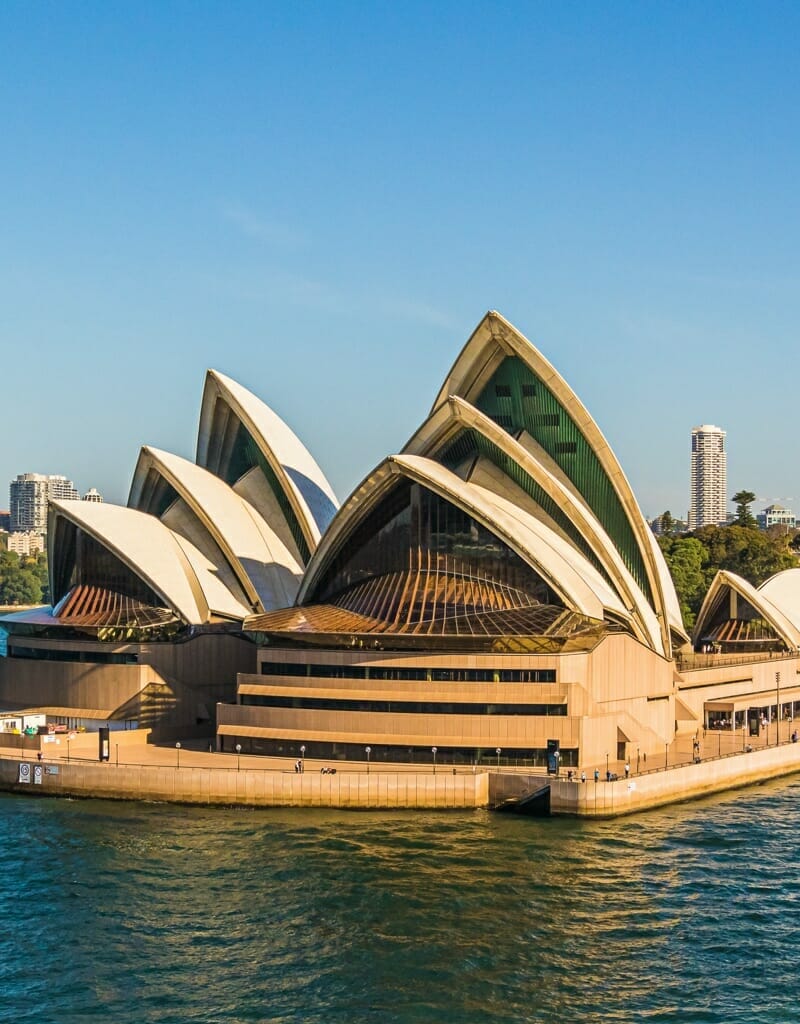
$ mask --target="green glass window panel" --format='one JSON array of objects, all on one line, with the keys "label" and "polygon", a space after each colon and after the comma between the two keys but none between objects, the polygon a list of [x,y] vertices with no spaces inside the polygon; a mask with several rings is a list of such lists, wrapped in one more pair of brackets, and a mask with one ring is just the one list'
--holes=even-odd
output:
[{"label": "green glass window panel", "polygon": [[179,497],[178,493],[168,481],[158,473],[152,472],[153,480],[147,496],[146,506],[143,502],[139,507],[145,507],[147,511],[160,519]]},{"label": "green glass window panel", "polygon": [[532,477],[514,460],[477,430],[465,429],[458,433],[436,457],[445,467],[454,471],[467,459],[482,456],[488,459],[534,500],[539,507],[552,519],[613,588],[613,584],[589,543],[562,509]]},{"label": "green glass window panel", "polygon": [[649,601],[653,600],[644,560],[632,528],[618,495],[594,451],[566,410],[544,381],[534,373],[517,357],[507,357],[499,366],[475,403],[476,407],[512,434],[524,429],[536,440],[572,482],[607,531],[627,567]]},{"label": "green glass window panel", "polygon": [[224,467],[223,479],[231,486],[251,469],[257,466],[264,476],[285,517],[303,563],[307,564],[310,557],[310,550],[299,521],[285,491],[281,486],[272,468],[245,426],[240,423],[228,460]]}]

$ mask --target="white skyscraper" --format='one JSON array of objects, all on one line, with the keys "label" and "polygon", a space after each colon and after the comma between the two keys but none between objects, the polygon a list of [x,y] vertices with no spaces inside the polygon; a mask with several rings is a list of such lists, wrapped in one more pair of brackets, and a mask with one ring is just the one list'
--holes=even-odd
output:
[{"label": "white skyscraper", "polygon": [[80,496],[73,483],[64,476],[58,475],[45,475],[34,473],[26,473],[18,476],[10,485],[10,524],[11,532],[26,531],[45,533],[47,529],[47,512],[49,499],[78,499]]},{"label": "white skyscraper", "polygon": [[690,531],[706,525],[723,525],[727,520],[727,466],[725,444],[726,432],[720,428],[712,425],[702,425],[693,429],[691,436],[691,494],[688,524]]}]

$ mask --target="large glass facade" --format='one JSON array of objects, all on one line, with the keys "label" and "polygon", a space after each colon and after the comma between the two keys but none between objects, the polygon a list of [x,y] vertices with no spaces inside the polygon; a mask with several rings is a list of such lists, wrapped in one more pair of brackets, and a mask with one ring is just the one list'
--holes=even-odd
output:
[{"label": "large glass facade", "polygon": [[706,619],[702,633],[696,644],[700,651],[717,649],[726,652],[780,651],[786,649],[786,645],[759,610],[739,595],[736,604],[736,617],[731,617],[730,600],[729,593],[723,589],[720,593],[714,606]]},{"label": "large glass facade", "polygon": [[512,435],[524,430],[536,440],[573,483],[609,534],[629,570],[647,598],[652,602],[652,595],[643,557],[628,517],[612,484],[593,449],[561,403],[544,382],[517,357],[508,357],[501,364],[474,404]]},{"label": "large glass facade", "polygon": [[126,597],[145,606],[162,607],[165,602],[120,559],[93,537],[63,517],[58,517],[55,550],[56,555],[53,570],[54,591],[53,598],[57,603],[74,587],[85,587],[98,591],[106,591]]},{"label": "large glass facade", "polygon": [[401,628],[434,623],[468,615],[540,604],[562,606],[562,602],[541,576],[496,536],[461,509],[417,483],[402,477],[338,550],[307,601],[333,603]]},{"label": "large glass facade", "polygon": [[281,486],[273,470],[261,449],[243,424],[239,423],[229,454],[229,458],[223,466],[223,478],[231,487],[253,467],[258,467],[264,476],[281,509],[290,529],[293,538],[298,548],[303,564],[307,564],[310,557],[310,550],[300,523],[284,490]]},{"label": "large glass facade", "polygon": [[471,429],[462,429],[434,457],[448,468],[456,472],[473,463],[479,457],[487,458],[534,500],[539,507],[543,510],[612,586],[610,579],[591,546],[569,517],[536,481],[515,461],[479,431]]},{"label": "large glass facade", "polygon": [[180,497],[175,489],[157,469],[151,467],[148,471],[144,480],[136,507],[157,517],[161,518],[174,502]]}]

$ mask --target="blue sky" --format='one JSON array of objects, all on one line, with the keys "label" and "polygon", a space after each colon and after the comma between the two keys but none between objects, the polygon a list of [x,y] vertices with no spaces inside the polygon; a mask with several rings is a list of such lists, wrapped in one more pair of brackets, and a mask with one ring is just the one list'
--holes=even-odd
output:
[{"label": "blue sky", "polygon": [[728,430],[729,486],[800,507],[800,468],[795,452],[798,328],[800,321],[800,65],[798,4],[492,3],[5,3],[0,9],[0,348],[3,372],[0,489],[20,471],[64,472],[83,490],[95,485],[111,500],[124,501],[140,443],[153,444],[192,458],[204,371],[211,365],[241,381],[274,408],[304,440],[342,498],[383,456],[400,448],[421,421],[464,341],[487,308],[497,308],[535,342],[574,387],[615,449],[646,514],[686,512],[690,427],[711,421]]}]

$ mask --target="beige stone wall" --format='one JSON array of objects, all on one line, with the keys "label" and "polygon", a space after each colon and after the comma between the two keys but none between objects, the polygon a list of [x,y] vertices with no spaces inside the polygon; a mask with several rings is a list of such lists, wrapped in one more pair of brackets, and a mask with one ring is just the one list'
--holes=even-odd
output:
[{"label": "beige stone wall", "polygon": [[[197,729],[212,730],[217,702],[235,700],[237,673],[251,671],[255,668],[256,647],[239,636],[201,635],[182,643],[138,645],[67,641],[47,641],[25,637],[24,646],[71,651],[100,651],[104,653],[136,653],[140,659],[138,664],[117,664],[37,660],[22,658],[0,658],[0,708],[55,707],[103,711],[139,721],[163,736],[188,734]],[[198,722],[207,713],[211,719],[211,726],[198,726]]]},{"label": "beige stone wall", "polygon": [[674,736],[674,666],[625,633],[606,637],[593,651],[559,655],[396,653],[332,650],[280,650],[273,648],[259,651],[258,661],[318,665],[484,669],[555,669],[556,683],[491,683],[330,679],[252,674],[239,676],[238,693],[360,700],[420,700],[463,703],[567,704],[569,716],[482,715],[331,711],[258,707],[220,707],[218,723],[224,735],[236,735],[287,740],[380,745],[500,748],[510,757],[515,749],[545,748],[548,740],[557,739],[563,748],[579,749],[581,765],[590,765],[617,758],[619,741],[628,739],[627,756],[660,751]]},{"label": "beige stone wall", "polygon": [[72,707],[82,709],[111,709],[119,707],[135,699],[145,682],[146,667],[141,665],[114,665],[70,662],[41,661],[22,658],[0,658],[0,706],[6,709],[38,707]]},{"label": "beige stone wall", "polygon": [[[0,788],[30,795],[46,795],[158,800],[191,804],[240,805],[259,807],[291,806],[366,809],[465,809],[485,806],[488,801],[488,777],[486,773],[437,773],[375,773],[297,774],[285,771],[117,766],[112,763],[71,763],[45,764],[42,785],[17,783],[19,758],[0,757]],[[58,774],[48,774],[46,770],[57,766]]]},{"label": "beige stone wall", "polygon": [[781,672],[781,689],[788,701],[788,692],[800,686],[800,660],[796,656],[764,658],[759,661],[725,662],[721,661],[709,666],[681,671],[678,684],[678,694],[682,702],[694,712],[702,724],[705,701],[730,700],[746,694],[761,694],[760,704],[767,705],[775,702],[776,694],[775,673]]},{"label": "beige stone wall", "polygon": [[562,778],[553,781],[551,792],[551,813],[556,814],[605,817],[624,815],[676,802],[723,792],[769,779],[800,772],[800,744],[789,744],[742,753],[737,753],[711,760],[618,780],[614,782],[568,782]]}]

